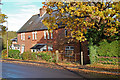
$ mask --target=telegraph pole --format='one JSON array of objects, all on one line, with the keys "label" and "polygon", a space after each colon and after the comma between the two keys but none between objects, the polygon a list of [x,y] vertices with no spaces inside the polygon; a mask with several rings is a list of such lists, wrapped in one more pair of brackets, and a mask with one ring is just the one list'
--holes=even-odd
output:
[{"label": "telegraph pole", "polygon": [[7,59],[8,57],[8,20],[7,22]]}]

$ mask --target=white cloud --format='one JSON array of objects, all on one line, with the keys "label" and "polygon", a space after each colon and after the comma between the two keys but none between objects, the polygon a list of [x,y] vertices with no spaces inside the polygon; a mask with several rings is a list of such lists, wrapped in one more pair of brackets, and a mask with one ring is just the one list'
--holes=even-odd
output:
[{"label": "white cloud", "polygon": [[3,0],[3,2],[42,2],[46,0],[44,0]]},{"label": "white cloud", "polygon": [[21,9],[19,10],[20,12],[16,14],[8,14],[8,30],[11,31],[17,31],[29,20],[32,16],[33,15],[34,15],[39,13],[39,7],[38,7],[34,5],[29,5],[25,6],[21,6]]}]

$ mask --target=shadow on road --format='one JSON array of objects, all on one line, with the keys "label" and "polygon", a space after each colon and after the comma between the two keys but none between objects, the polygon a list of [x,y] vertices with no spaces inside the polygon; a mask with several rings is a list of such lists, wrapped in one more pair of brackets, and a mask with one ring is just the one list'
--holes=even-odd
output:
[{"label": "shadow on road", "polygon": [[75,74],[83,78],[84,79],[88,79],[82,75],[79,74],[79,73],[66,68],[66,67],[60,65],[56,63],[55,64],[60,67],[61,67],[66,70]]}]

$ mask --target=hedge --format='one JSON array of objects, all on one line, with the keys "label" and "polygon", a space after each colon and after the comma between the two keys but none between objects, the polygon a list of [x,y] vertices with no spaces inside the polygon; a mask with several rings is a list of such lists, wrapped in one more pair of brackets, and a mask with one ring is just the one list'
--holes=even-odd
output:
[{"label": "hedge", "polygon": [[[106,64],[118,64],[118,57],[120,57],[120,40],[113,41],[110,43],[105,40],[105,41],[99,43],[99,45],[97,49],[97,53],[98,59],[97,58],[98,62],[100,62]],[[102,57],[102,58],[99,57],[103,56]]]},{"label": "hedge", "polygon": [[[21,58],[20,55],[20,51],[18,50],[8,50],[8,56],[9,58],[20,59]],[[2,58],[7,58],[7,50],[5,49],[3,50],[2,51]]]}]

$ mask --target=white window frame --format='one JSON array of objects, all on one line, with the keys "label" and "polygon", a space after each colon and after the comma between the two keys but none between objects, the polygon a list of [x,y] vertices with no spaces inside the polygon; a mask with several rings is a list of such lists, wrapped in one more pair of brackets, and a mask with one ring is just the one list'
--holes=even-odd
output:
[{"label": "white window frame", "polygon": [[48,36],[48,39],[50,39],[50,35],[48,30],[47,32]]},{"label": "white window frame", "polygon": [[25,40],[25,33],[21,33],[21,40]]},{"label": "white window frame", "polygon": [[39,50],[42,51],[44,50],[47,51],[47,46],[46,45]]},{"label": "white window frame", "polygon": [[44,39],[46,39],[46,31],[44,31]]},{"label": "white window frame", "polygon": [[35,40],[37,40],[37,32],[35,32]]},{"label": "white window frame", "polygon": [[51,31],[51,39],[53,39],[53,31]]},{"label": "white window frame", "polygon": [[53,51],[53,45],[48,45],[48,51]]},{"label": "white window frame", "polygon": [[34,36],[34,32],[32,32],[32,39],[34,40],[35,39]]},{"label": "white window frame", "polygon": [[[74,49],[74,46],[67,46],[66,45],[65,50],[75,50],[70,48],[73,47]],[[69,49],[66,49],[66,47],[69,47]]]},{"label": "white window frame", "polygon": [[32,32],[32,38],[33,40],[37,40],[37,32]]}]

